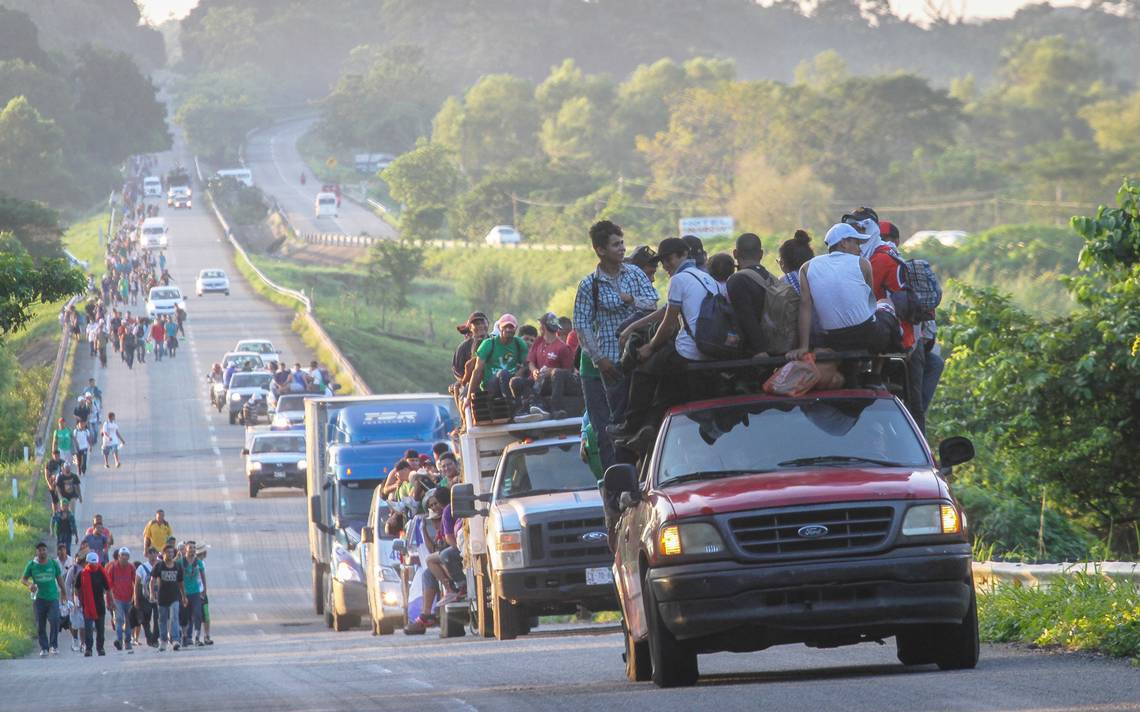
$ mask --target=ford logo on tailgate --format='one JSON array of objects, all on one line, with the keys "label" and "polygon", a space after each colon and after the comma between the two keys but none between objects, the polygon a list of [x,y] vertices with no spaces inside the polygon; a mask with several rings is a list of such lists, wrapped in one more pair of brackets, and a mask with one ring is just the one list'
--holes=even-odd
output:
[{"label": "ford logo on tailgate", "polygon": [[592,531],[580,535],[579,538],[582,542],[589,543],[600,543],[606,541],[608,537],[605,531]]},{"label": "ford logo on tailgate", "polygon": [[816,538],[824,536],[830,532],[827,526],[814,524],[803,526],[797,530],[797,534],[801,537],[806,538]]}]

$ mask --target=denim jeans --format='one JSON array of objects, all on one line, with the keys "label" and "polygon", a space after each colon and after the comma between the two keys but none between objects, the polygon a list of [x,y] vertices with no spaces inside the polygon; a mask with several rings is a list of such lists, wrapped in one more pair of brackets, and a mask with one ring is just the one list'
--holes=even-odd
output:
[{"label": "denim jeans", "polygon": [[34,601],[34,608],[38,640],[41,650],[53,649],[58,647],[58,636],[60,624],[58,600],[37,598]]},{"label": "denim jeans", "polygon": [[105,636],[105,612],[100,614],[95,618],[90,618],[84,615],[84,643],[88,651],[96,650],[100,651],[104,650]]},{"label": "denim jeans", "polygon": [[588,416],[597,438],[599,453],[603,471],[615,462],[612,438],[606,431],[606,427],[610,424],[610,411],[606,396],[606,390],[601,378],[582,378],[582,387]]},{"label": "denim jeans", "polygon": [[172,643],[179,642],[181,638],[179,622],[179,616],[180,602],[177,600],[168,605],[159,605],[159,643],[164,641]]},{"label": "denim jeans", "polygon": [[202,593],[192,593],[187,595],[187,605],[189,612],[187,629],[183,632],[183,636],[186,640],[190,640],[201,635],[201,631],[203,618],[202,597]]},{"label": "denim jeans", "polygon": [[152,603],[144,597],[140,601],[141,605],[137,609],[138,618],[148,644],[152,645],[158,643],[158,608],[157,604]]},{"label": "denim jeans", "polygon": [[116,640],[121,643],[125,643],[125,648],[129,650],[132,646],[131,639],[131,633],[129,625],[129,614],[131,606],[131,601],[121,601],[114,599],[115,613],[115,619],[114,621]]},{"label": "denim jeans", "polygon": [[161,361],[164,353],[164,345],[162,340],[154,340],[155,345],[154,350],[155,361]]},{"label": "denim jeans", "polygon": [[925,355],[922,385],[922,402],[924,412],[928,410],[941,377],[945,363],[937,347],[933,350],[927,351]]}]

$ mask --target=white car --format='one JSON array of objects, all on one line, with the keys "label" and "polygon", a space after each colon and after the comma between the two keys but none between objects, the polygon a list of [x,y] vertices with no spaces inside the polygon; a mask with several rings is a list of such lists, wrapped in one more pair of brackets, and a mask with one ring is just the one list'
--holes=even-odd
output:
[{"label": "white car", "polygon": [[143,179],[143,193],[144,197],[161,197],[163,192],[162,179],[156,176],[148,176]]},{"label": "white car", "polygon": [[500,225],[492,228],[485,237],[485,243],[489,245],[496,245],[517,244],[522,241],[522,236],[514,227],[506,225]]},{"label": "white car", "polygon": [[315,217],[338,217],[338,201],[335,193],[329,192],[321,192],[316,195],[314,206]]},{"label": "white car", "polygon": [[280,360],[280,351],[276,349],[272,341],[264,339],[246,339],[238,342],[231,351],[238,352],[247,352],[260,354],[265,360]]},{"label": "white car", "polygon": [[228,296],[230,292],[228,278],[225,272],[219,269],[202,269],[199,274],[196,281],[196,294],[200,297],[207,292],[223,292]]},{"label": "white car", "polygon": [[150,289],[145,307],[147,315],[152,319],[158,316],[167,316],[175,314],[176,308],[180,307],[185,310],[185,300],[178,286],[171,285],[169,286],[155,286]]},{"label": "white car", "polygon": [[232,363],[236,363],[238,370],[263,370],[266,364],[261,355],[255,352],[228,352],[223,357],[221,363],[223,370],[227,369]]},{"label": "white car", "polygon": [[150,217],[145,219],[138,229],[138,234],[139,246],[149,249],[165,249],[168,245],[169,238],[167,225],[165,219],[161,217]]},{"label": "white car", "polygon": [[181,207],[192,208],[192,200],[191,189],[187,186],[175,186],[168,191],[167,204],[177,209]]}]

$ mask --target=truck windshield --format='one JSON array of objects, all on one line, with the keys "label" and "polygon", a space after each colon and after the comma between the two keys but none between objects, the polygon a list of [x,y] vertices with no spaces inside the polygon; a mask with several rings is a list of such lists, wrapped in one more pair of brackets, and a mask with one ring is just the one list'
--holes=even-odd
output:
[{"label": "truck windshield", "polygon": [[661,451],[657,484],[804,468],[889,466],[918,468],[930,466],[923,446],[898,405],[893,400],[878,398],[851,398],[807,401],[778,400],[719,407],[670,418]]},{"label": "truck windshield", "polygon": [[557,492],[564,492],[597,489],[597,481],[589,467],[581,461],[579,453],[579,441],[575,441],[562,445],[521,449],[508,453],[496,485],[495,496],[499,499]]},{"label": "truck windshield", "polygon": [[338,497],[338,514],[344,518],[366,520],[370,512],[370,507],[374,489],[380,483],[376,481],[369,481],[365,482],[340,482],[337,487]]},{"label": "truck windshield", "polygon": [[277,436],[255,438],[251,452],[254,454],[267,453],[305,453],[305,445],[304,438],[299,436],[291,436],[287,437]]},{"label": "truck windshield", "polygon": [[296,411],[303,411],[304,407],[304,401],[307,396],[299,395],[285,395],[278,399],[276,408],[277,412]]}]

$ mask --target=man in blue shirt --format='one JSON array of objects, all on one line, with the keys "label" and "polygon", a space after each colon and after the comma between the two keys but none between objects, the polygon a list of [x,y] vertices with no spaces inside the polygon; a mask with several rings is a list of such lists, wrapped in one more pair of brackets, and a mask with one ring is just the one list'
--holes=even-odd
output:
[{"label": "man in blue shirt", "polygon": [[618,365],[620,361],[619,333],[622,326],[633,317],[656,309],[658,294],[643,271],[634,265],[624,263],[625,249],[624,238],[621,228],[607,219],[594,224],[590,230],[591,243],[599,261],[595,271],[581,280],[576,293],[573,321],[583,353],[581,373],[587,412],[599,436],[599,447],[603,469],[615,462],[613,442],[604,428],[609,424],[623,420],[628,396],[628,380]]}]

